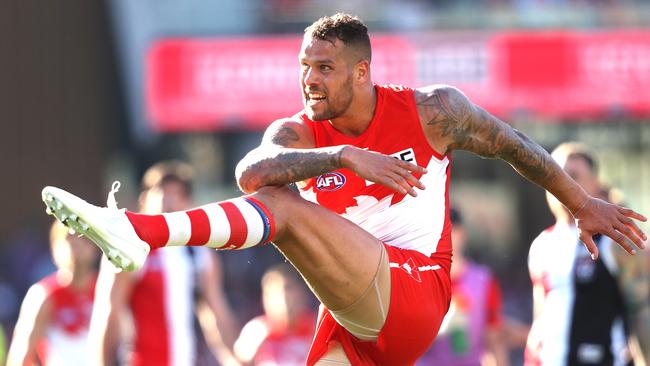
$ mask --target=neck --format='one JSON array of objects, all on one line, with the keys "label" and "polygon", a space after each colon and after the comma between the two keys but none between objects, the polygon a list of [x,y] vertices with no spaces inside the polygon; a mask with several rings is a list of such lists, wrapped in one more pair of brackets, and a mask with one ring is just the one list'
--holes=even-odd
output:
[{"label": "neck", "polygon": [[353,99],[352,103],[345,114],[329,121],[335,129],[344,134],[350,136],[358,136],[367,130],[374,116],[375,110],[377,106],[377,93],[373,84],[369,84]]}]

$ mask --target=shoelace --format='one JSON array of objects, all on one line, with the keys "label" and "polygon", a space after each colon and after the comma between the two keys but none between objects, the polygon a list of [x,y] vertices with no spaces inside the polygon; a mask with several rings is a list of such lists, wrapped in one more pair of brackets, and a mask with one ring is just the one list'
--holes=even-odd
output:
[{"label": "shoelace", "polygon": [[111,190],[108,194],[107,201],[107,207],[113,209],[117,210],[118,209],[117,202],[115,198],[115,192],[116,194],[121,186],[121,185],[120,181],[114,181],[111,186]]}]

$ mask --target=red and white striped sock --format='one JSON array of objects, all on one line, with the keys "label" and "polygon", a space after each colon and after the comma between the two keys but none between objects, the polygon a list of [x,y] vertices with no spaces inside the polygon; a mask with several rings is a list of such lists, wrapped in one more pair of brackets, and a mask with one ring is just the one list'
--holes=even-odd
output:
[{"label": "red and white striped sock", "polygon": [[273,239],[275,228],[275,224],[269,210],[259,201],[250,197],[240,197],[234,199],[205,205],[195,209],[155,215],[141,214],[127,211],[126,214],[140,239],[148,243],[154,249],[166,246],[205,246],[218,249],[242,249],[267,243]]}]

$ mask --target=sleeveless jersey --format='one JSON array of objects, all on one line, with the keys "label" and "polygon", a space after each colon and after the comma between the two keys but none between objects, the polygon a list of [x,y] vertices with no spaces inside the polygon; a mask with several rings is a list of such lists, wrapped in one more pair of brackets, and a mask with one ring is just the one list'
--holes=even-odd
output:
[{"label": "sleeveless jersey", "polygon": [[606,365],[620,366],[629,364],[629,354],[625,350],[627,336],[624,321],[624,304],[616,279],[618,268],[612,252],[612,241],[606,237],[595,237],[595,242],[599,249],[600,255],[596,262],[592,260],[589,253],[579,241],[576,227],[572,225],[558,224],[541,233],[534,241],[529,252],[529,268],[534,290],[535,304],[542,304],[541,308],[535,308],[535,315],[527,343],[526,354],[526,365],[551,365],[555,366]]},{"label": "sleeveless jersey", "polygon": [[93,304],[95,280],[86,289],[78,290],[68,286],[62,286],[57,280],[55,273],[36,283],[46,291],[47,301],[51,302],[50,323],[46,331],[45,339],[38,344],[37,351],[39,358],[46,366],[61,365],[87,365],[91,362],[88,350],[87,338]]},{"label": "sleeveless jersey", "polygon": [[375,112],[368,128],[360,136],[352,137],[340,133],[327,121],[312,121],[303,113],[296,115],[312,129],[316,147],[323,147],[347,144],[392,156],[427,168],[428,172],[424,175],[414,174],[427,188],[419,192],[417,197],[398,193],[384,186],[364,180],[348,169],[339,169],[310,179],[300,188],[303,198],[319,204],[345,217],[387,244],[405,249],[413,249],[433,258],[443,259],[446,264],[451,262],[450,222],[448,216],[448,192],[450,173],[450,155],[440,155],[428,143],[419,120],[414,97],[414,90],[406,87],[376,85],[377,101]]},{"label": "sleeveless jersey", "polygon": [[182,365],[193,365],[196,361],[196,339],[194,331],[194,266],[187,247],[169,247],[164,250],[151,251],[142,269],[137,273],[138,277],[131,293],[130,304],[134,325],[133,351],[130,364],[134,366],[155,365],[163,366]]}]

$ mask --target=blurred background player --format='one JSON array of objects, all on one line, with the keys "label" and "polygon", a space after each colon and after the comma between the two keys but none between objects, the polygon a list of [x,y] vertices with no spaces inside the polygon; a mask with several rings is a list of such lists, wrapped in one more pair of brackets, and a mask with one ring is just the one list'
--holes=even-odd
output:
[{"label": "blurred background player", "polygon": [[234,351],[238,359],[245,364],[273,366],[296,366],[305,364],[316,324],[316,315],[309,300],[313,298],[308,291],[296,270],[287,263],[281,263],[270,268],[264,275],[262,279],[262,299],[264,314],[249,321],[243,328],[239,337],[235,343]]},{"label": "blurred background player", "polygon": [[450,211],[450,220],[452,224],[452,241],[454,248],[454,264],[451,269],[452,297],[450,308],[442,324],[440,333],[431,347],[420,360],[417,364],[421,366],[438,364],[447,366],[494,365],[500,366],[509,365],[508,356],[508,347],[503,331],[501,290],[499,284],[488,267],[476,263],[465,256],[464,249],[466,241],[466,235],[460,211],[452,207]]},{"label": "blurred background player", "polygon": [[89,365],[90,355],[87,344],[87,338],[93,301],[96,278],[96,263],[100,252],[86,239],[71,235],[66,227],[55,221],[50,230],[50,248],[57,271],[31,286],[24,299],[9,350],[7,364],[11,366],[26,365],[53,365],[80,366]]},{"label": "blurred background player", "polygon": [[[649,277],[644,255],[629,256],[607,237],[595,236],[601,255],[596,261],[591,260],[580,242],[573,218],[569,213],[555,198],[547,195],[548,204],[556,220],[555,224],[540,234],[531,245],[529,256],[529,269],[533,285],[534,307],[534,319],[526,350],[526,365],[578,366],[583,365],[629,365],[632,358],[628,345],[628,333],[636,336],[640,349],[635,360],[637,365],[650,364],[650,330]],[[599,180],[596,161],[586,147],[577,143],[563,143],[555,149],[552,156],[564,170],[590,194],[607,200],[607,191]]]},{"label": "blurred background player", "polygon": [[[221,265],[215,252],[203,249],[195,251],[186,247],[178,247],[163,251],[158,251],[149,256],[142,270],[136,273],[114,273],[113,266],[106,262],[102,262],[96,293],[98,301],[93,311],[91,337],[92,346],[99,347],[96,361],[101,365],[115,365],[119,360],[131,365],[194,365],[197,361],[197,339],[194,326],[195,290],[200,293],[204,310],[211,314],[203,314],[201,323],[205,337],[217,352],[215,356],[219,359],[226,347],[216,347],[214,343],[223,342],[231,348],[236,334],[234,320],[222,290]],[[139,200],[140,212],[153,214],[165,211],[186,209],[192,205],[193,169],[185,163],[171,161],[158,163],[147,170],[142,179],[142,190]],[[133,322],[132,337],[125,325],[129,312]],[[126,351],[127,339],[132,338],[132,349]]]}]

